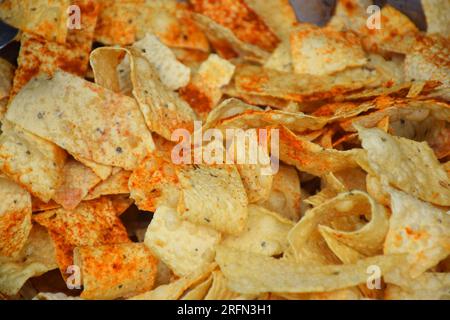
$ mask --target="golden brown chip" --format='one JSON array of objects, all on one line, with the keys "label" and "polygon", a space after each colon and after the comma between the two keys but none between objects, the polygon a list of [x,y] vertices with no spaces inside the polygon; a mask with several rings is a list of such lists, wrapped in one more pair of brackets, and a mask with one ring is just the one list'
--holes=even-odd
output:
[{"label": "golden brown chip", "polygon": [[[1,58],[0,59],[0,100],[2,100],[9,97],[12,86],[12,82],[14,75],[14,71],[15,73],[14,67],[7,61]],[[1,117],[3,113],[1,111],[0,113],[0,117]]]},{"label": "golden brown chip", "polygon": [[49,40],[64,43],[68,32],[66,11],[69,6],[71,1],[67,0],[58,1],[52,0],[24,0],[20,1],[10,0],[0,2],[0,19],[23,31],[37,34]]},{"label": "golden brown chip", "polygon": [[114,172],[109,178],[101,182],[97,185],[91,190],[89,192],[84,199],[89,200],[95,199],[105,195],[114,195],[129,194],[130,192],[128,184],[131,175],[131,171],[121,170],[119,168],[118,172]]},{"label": "golden brown chip", "polygon": [[40,137],[52,141],[72,154],[103,164],[121,167],[129,170],[135,168],[140,160],[152,151],[154,147],[150,132],[146,128],[144,120],[137,104],[132,98],[120,95],[62,71],[57,71],[51,79],[40,77],[26,85],[12,101],[7,114],[7,119],[21,126]]}]

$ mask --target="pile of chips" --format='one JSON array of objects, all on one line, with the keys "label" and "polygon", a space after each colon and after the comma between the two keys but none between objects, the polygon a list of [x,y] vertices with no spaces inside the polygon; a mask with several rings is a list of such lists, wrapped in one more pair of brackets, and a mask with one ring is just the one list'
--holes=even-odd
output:
[{"label": "pile of chips", "polygon": [[[381,9],[377,28],[368,23],[367,0],[339,0],[332,20],[324,27],[298,22],[288,0],[191,0],[185,3],[173,0],[98,0],[22,1],[6,0],[0,2],[0,19],[20,29],[20,49],[16,67],[0,58],[0,299],[450,299],[450,2],[446,0],[421,0],[428,24],[427,32],[418,30],[408,17],[389,5]],[[177,129],[195,136],[199,120],[203,129],[278,130],[278,153],[271,151],[281,165],[274,175],[265,175],[260,165],[236,163],[174,164],[173,153],[179,141],[172,138]],[[76,19],[79,12],[81,27],[68,28],[67,19]],[[208,149],[208,140],[195,148]]]}]

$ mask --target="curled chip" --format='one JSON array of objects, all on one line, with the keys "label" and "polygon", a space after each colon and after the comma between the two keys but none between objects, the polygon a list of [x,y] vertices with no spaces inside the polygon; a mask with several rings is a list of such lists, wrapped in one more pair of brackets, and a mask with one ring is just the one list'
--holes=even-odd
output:
[{"label": "curled chip", "polygon": [[[247,209],[248,199],[242,182],[236,167],[232,165],[215,166],[197,165],[186,166],[177,172],[182,192],[178,208],[178,210],[184,218],[194,223],[211,227],[221,232],[228,234],[238,234],[244,230],[248,215]],[[208,195],[214,194],[213,199]]]},{"label": "curled chip", "polygon": [[305,216],[297,224],[289,233],[288,239],[294,251],[297,261],[307,261],[323,263],[332,263],[336,261],[335,256],[330,251],[320,233],[325,233],[353,249],[366,255],[375,255],[382,252],[384,240],[389,226],[388,214],[385,208],[377,203],[369,196],[365,192],[353,191],[352,192],[342,193],[326,202],[306,212]]},{"label": "curled chip", "polygon": [[243,251],[256,253],[271,256],[282,254],[288,247],[287,235],[289,231],[294,225],[292,221],[286,219],[275,213],[255,205],[250,205],[248,209],[248,218],[246,228],[244,232],[237,236],[228,236],[223,239],[222,244],[226,246],[235,248]]},{"label": "curled chip", "polygon": [[0,177],[0,245],[0,256],[17,256],[26,242],[31,229],[31,197],[29,193],[13,182],[5,178]]},{"label": "curled chip", "polygon": [[8,110],[7,119],[16,124],[43,138],[51,141],[75,155],[103,164],[121,167],[129,170],[135,168],[140,159],[144,158],[154,147],[151,135],[146,126],[137,104],[133,99],[116,94],[89,82],[64,72],[56,72],[52,79],[40,77],[28,83],[12,101]]},{"label": "curled chip", "polygon": [[354,264],[321,266],[313,265],[297,264],[288,260],[278,259],[225,247],[220,247],[217,252],[217,261],[228,282],[228,286],[232,291],[245,294],[253,294],[267,292],[305,293],[312,292],[325,292],[332,291],[366,283],[367,279],[366,269],[373,264],[379,266],[382,274],[388,273],[405,260],[403,255],[378,256],[360,260]]},{"label": "curled chip", "polygon": [[145,243],[159,259],[161,259],[177,276],[186,276],[192,273],[196,270],[206,267],[213,261],[215,253],[215,248],[221,240],[221,235],[213,229],[207,227],[194,224],[181,218],[175,209],[162,206],[157,209],[147,230],[145,237]]},{"label": "curled chip", "polygon": [[41,275],[51,270],[58,268],[55,256],[55,248],[50,237],[44,227],[34,224],[31,229],[29,236],[24,246],[17,257],[11,258],[0,257],[0,293],[12,296],[18,293],[28,279]]},{"label": "curled chip", "polygon": [[150,290],[153,286],[157,270],[157,259],[153,256],[151,252],[144,244],[132,243],[116,244],[98,246],[91,246],[77,247],[74,252],[74,263],[81,268],[83,287],[83,291],[80,298],[93,299],[113,299],[121,297],[129,297]]},{"label": "curled chip", "polygon": [[434,266],[450,254],[450,236],[448,231],[450,230],[450,218],[449,213],[445,211],[417,199],[412,196],[391,188],[389,191],[391,198],[392,218],[391,216],[389,229],[384,246],[384,250],[386,254],[400,253],[408,253],[409,273],[411,277],[416,278],[431,267]]},{"label": "curled chip", "polygon": [[374,173],[380,177],[381,181],[389,184],[411,194],[416,197],[435,204],[446,206],[450,206],[450,180],[442,166],[436,158],[431,148],[424,142],[420,143],[408,139],[395,137],[388,134],[379,129],[365,129],[359,128],[359,134],[363,146],[367,151],[370,168]]}]

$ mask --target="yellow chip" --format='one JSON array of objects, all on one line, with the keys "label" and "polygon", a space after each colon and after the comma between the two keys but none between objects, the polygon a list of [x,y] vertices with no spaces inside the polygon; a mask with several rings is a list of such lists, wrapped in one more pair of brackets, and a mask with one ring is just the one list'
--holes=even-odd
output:
[{"label": "yellow chip", "polygon": [[7,295],[14,295],[18,293],[27,280],[33,277],[41,275],[51,270],[58,268],[55,256],[55,249],[50,237],[44,228],[37,225],[33,225],[27,241],[20,254],[15,258],[8,258],[0,257],[0,292]]},{"label": "yellow chip", "polygon": [[302,196],[301,192],[299,175],[294,167],[281,164],[279,170],[273,178],[272,188],[271,189],[267,200],[259,204],[263,207],[275,212],[292,221],[298,221],[301,215],[301,200]]},{"label": "yellow chip", "polygon": [[69,0],[56,1],[54,0],[24,0],[19,2],[12,0],[5,0],[0,5],[0,19],[23,31],[37,34],[49,40],[56,41],[64,44],[68,30],[67,25],[67,18],[66,11],[70,4]]},{"label": "yellow chip", "polygon": [[11,102],[7,115],[7,119],[16,124],[43,138],[51,141],[75,155],[103,164],[121,167],[130,170],[137,166],[138,162],[154,149],[153,141],[136,102],[131,98],[119,95],[79,78],[64,72],[56,72],[52,79],[41,77],[27,84]]},{"label": "yellow chip", "polygon": [[384,250],[385,254],[408,253],[409,276],[415,278],[427,270],[436,265],[450,254],[450,218],[449,213],[404,193],[390,188],[392,217],[391,216],[389,229],[384,246]]},{"label": "yellow chip", "polygon": [[310,27],[312,28],[304,28],[299,31],[295,31],[291,33],[290,41],[293,66],[295,72],[300,74],[323,75],[332,74],[350,67],[359,67],[365,65],[367,60],[358,37],[350,32],[339,32],[331,30]]},{"label": "yellow chip", "polygon": [[188,221],[182,220],[176,210],[171,208],[162,206],[157,209],[147,230],[145,237],[145,243],[159,259],[161,259],[177,276],[186,276],[192,273],[196,270],[201,269],[207,266],[214,260],[215,248],[221,240],[221,235],[213,229],[204,226],[196,225]]},{"label": "yellow chip", "polygon": [[421,0],[421,2],[424,12],[427,24],[427,32],[431,34],[434,33],[438,33],[443,36],[448,37],[450,33],[450,27],[448,21],[450,21],[450,3],[445,0]]},{"label": "yellow chip", "polygon": [[378,256],[361,260],[354,264],[322,266],[299,264],[283,259],[278,259],[228,248],[219,247],[216,259],[227,280],[228,288],[238,293],[251,294],[270,292],[302,293],[315,292],[328,292],[366,283],[368,275],[367,270],[369,266],[376,265],[380,268],[382,276],[404,261],[404,256]]},{"label": "yellow chip", "polygon": [[63,169],[66,156],[64,151],[54,144],[38,137],[4,120],[2,127],[3,134],[0,137],[0,168],[5,174],[32,194],[47,203],[54,196],[57,189],[61,182]]},{"label": "yellow chip", "polygon": [[196,165],[183,167],[177,173],[182,191],[178,209],[182,217],[193,223],[210,227],[227,234],[238,234],[244,230],[248,214],[247,210],[248,200],[245,190],[238,172],[235,166],[231,165],[216,166]]},{"label": "yellow chip", "polygon": [[[326,202],[306,212],[305,217],[299,221],[295,227],[289,232],[288,239],[294,251],[297,261],[307,261],[323,263],[332,263],[336,261],[335,257],[327,247],[320,233],[326,233],[348,246],[368,256],[381,253],[385,237],[389,226],[387,210],[382,206],[378,204],[369,196],[365,192],[354,191],[346,193],[342,193]],[[364,219],[360,218],[363,215]]]},{"label": "yellow chip", "polygon": [[124,170],[119,169],[118,172],[112,174],[109,178],[102,182],[97,185],[91,190],[89,192],[84,199],[89,200],[95,199],[105,195],[112,195],[129,194],[130,192],[128,184],[130,178],[131,172]]},{"label": "yellow chip", "polygon": [[294,225],[292,221],[286,219],[275,213],[255,205],[250,205],[248,209],[248,218],[246,227],[244,232],[237,236],[226,236],[222,242],[223,245],[245,251],[271,256],[282,254],[288,246],[287,235],[289,231]]},{"label": "yellow chip", "polygon": [[450,206],[450,180],[442,166],[436,158],[432,150],[426,143],[422,143],[403,138],[394,137],[386,133],[379,129],[364,129],[360,128],[359,133],[363,146],[367,151],[370,168],[380,178],[382,182],[390,184],[423,200],[436,204],[446,206]]},{"label": "yellow chip", "polygon": [[221,271],[217,270],[212,273],[212,277],[213,281],[211,286],[208,292],[204,298],[204,300],[234,300],[240,295],[228,289],[227,282],[226,278]]}]

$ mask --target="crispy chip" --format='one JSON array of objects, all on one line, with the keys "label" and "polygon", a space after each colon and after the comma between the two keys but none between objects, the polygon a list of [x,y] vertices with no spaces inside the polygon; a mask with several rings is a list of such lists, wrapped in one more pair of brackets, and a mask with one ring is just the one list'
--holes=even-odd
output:
[{"label": "crispy chip", "polygon": [[154,148],[152,138],[145,125],[144,120],[134,99],[119,95],[64,72],[56,72],[52,79],[39,78],[29,83],[12,101],[7,114],[7,119],[23,127],[36,135],[54,142],[71,153],[102,164],[117,166],[130,170]]},{"label": "crispy chip", "polygon": [[180,300],[203,300],[208,292],[211,286],[213,280],[213,275],[206,279],[206,280],[194,287],[185,294],[183,296]]},{"label": "crispy chip", "polygon": [[221,88],[229,83],[234,73],[235,67],[234,65],[212,53],[206,61],[201,64],[198,71],[194,75],[190,83],[185,87],[180,90],[180,94],[183,99],[186,100],[197,113],[204,116],[217,105],[221,98],[223,93]]},{"label": "crispy chip", "polygon": [[91,190],[89,192],[84,199],[89,200],[95,199],[105,195],[112,195],[129,194],[130,192],[128,185],[131,174],[131,171],[120,170],[116,173],[113,173],[109,178],[102,182],[97,185]]},{"label": "crispy chip", "polygon": [[0,256],[5,256],[9,257],[18,255],[26,242],[31,229],[31,198],[29,193],[13,182],[5,178],[0,177],[0,250]]},{"label": "crispy chip", "polygon": [[240,40],[231,30],[216,22],[212,19],[206,16],[198,14],[194,14],[194,19],[198,25],[205,33],[209,40],[220,56],[226,59],[230,59],[239,56],[247,60],[261,63],[267,60],[270,54],[268,51],[264,50],[257,46]]},{"label": "crispy chip", "polygon": [[123,244],[114,244],[99,246],[93,246],[77,247],[74,251],[74,263],[81,268],[83,285],[83,291],[80,298],[91,299],[113,299],[123,297],[129,297],[150,290],[153,286],[157,270],[157,261],[148,248],[144,244],[130,243]]},{"label": "crispy chip", "polygon": [[195,165],[182,168],[176,173],[181,185],[182,193],[178,207],[178,211],[181,213],[182,217],[194,223],[211,227],[221,232],[228,234],[238,234],[244,230],[248,214],[247,209],[248,201],[245,190],[238,172],[235,166],[231,165],[217,166]]},{"label": "crispy chip", "polygon": [[[331,235],[336,239],[363,254],[368,255],[374,255],[381,252],[384,240],[389,227],[387,211],[380,205],[375,202],[368,194],[358,191],[353,191],[346,193],[342,193],[337,196],[307,212],[304,218],[300,220],[296,226],[290,232],[288,238],[290,243],[294,250],[297,261],[309,261],[323,263],[334,263],[336,260],[327,247],[319,231]],[[360,219],[361,215],[365,219]]]},{"label": "crispy chip", "polygon": [[176,207],[179,201],[180,191],[178,180],[173,163],[168,158],[168,154],[162,153],[153,153],[149,158],[145,159],[137,169],[131,174],[129,181],[130,197],[136,201],[136,205],[142,210],[155,212],[156,208],[162,205],[172,207]]},{"label": "crispy chip", "polygon": [[291,73],[283,72],[271,69],[264,69],[257,66],[245,65],[237,68],[235,78],[236,88],[239,91],[256,95],[275,97],[300,102],[321,100],[332,97],[336,95],[361,88],[370,84],[377,80],[378,76],[375,71],[359,68],[345,70],[333,76],[326,75],[320,76],[302,74],[302,75]]},{"label": "crispy chip", "polygon": [[206,0],[191,0],[194,11],[208,17],[217,23],[232,31],[238,39],[267,51],[271,51],[275,48],[279,41],[277,37],[269,28],[261,18],[246,4],[244,0],[218,0],[213,2]]},{"label": "crispy chip", "polygon": [[13,125],[11,123],[4,121],[2,127],[3,132],[0,138],[0,169],[13,180],[31,193],[45,202],[48,202],[54,195],[60,183],[66,155],[64,151],[55,145]]},{"label": "crispy chip", "polygon": [[164,206],[157,209],[151,222],[147,230],[145,238],[145,243],[159,259],[169,266],[174,273],[179,276],[187,276],[196,270],[201,269],[207,266],[214,260],[215,248],[221,239],[221,235],[213,229],[204,226],[196,225],[188,221],[184,221],[179,215],[176,210]]},{"label": "crispy chip", "polygon": [[277,70],[284,72],[293,72],[293,67],[291,55],[291,49],[289,41],[282,41],[269,58],[264,65],[264,68]]},{"label": "crispy chip", "polygon": [[82,164],[74,160],[69,160],[65,165],[62,174],[63,176],[62,183],[58,188],[55,193],[53,200],[67,210],[71,210],[75,209],[88,193],[90,189],[100,182],[101,180],[93,171]]},{"label": "crispy chip", "polygon": [[106,180],[112,173],[113,167],[97,163],[93,161],[82,158],[83,157],[74,156],[75,159],[83,164],[87,167],[91,169],[95,174],[103,180]]},{"label": "crispy chip", "polygon": [[288,219],[295,221],[299,220],[301,213],[301,197],[300,182],[298,174],[295,168],[287,165],[280,164],[279,171],[275,174],[268,199],[260,204],[261,206],[277,213]]},{"label": "crispy chip", "polygon": [[233,300],[240,295],[228,289],[227,282],[225,277],[221,271],[217,270],[212,273],[212,277],[213,281],[211,287],[208,292],[204,299],[205,300]]},{"label": "crispy chip", "polygon": [[350,32],[339,32],[327,29],[313,28],[305,28],[298,31],[293,32],[290,39],[292,60],[295,72],[301,74],[308,74],[320,76],[335,73],[350,67],[359,67],[365,65],[367,61],[359,39],[357,36]]},{"label": "crispy chip", "polygon": [[328,172],[338,171],[349,168],[354,168],[358,166],[356,162],[356,157],[362,150],[357,149],[346,151],[340,151],[332,149],[326,149],[318,145],[308,141],[299,136],[295,135],[292,131],[284,127],[279,127],[280,131],[280,160],[286,163],[297,167],[297,169],[311,174],[320,176]]},{"label": "crispy chip", "polygon": [[367,150],[370,169],[379,176],[382,182],[390,184],[423,200],[436,204],[446,206],[450,206],[450,180],[445,171],[436,158],[431,148],[425,143],[416,142],[408,139],[393,137],[379,129],[364,129],[360,128],[359,133],[363,147]]},{"label": "crispy chip", "polygon": [[428,269],[436,265],[450,254],[450,236],[448,231],[450,230],[450,218],[449,213],[439,209],[427,203],[421,201],[405,193],[390,188],[392,216],[390,220],[390,225],[384,246],[384,250],[386,254],[400,253],[408,253],[409,276],[416,278]]},{"label": "crispy chip", "polygon": [[445,0],[420,0],[425,14],[427,25],[427,33],[438,33],[445,37],[448,37],[450,33],[450,27],[448,22],[450,21],[450,3]]},{"label": "crispy chip", "polygon": [[131,300],[176,300],[180,298],[186,290],[197,285],[209,277],[211,273],[217,266],[216,264],[212,264],[202,269],[198,269],[194,272],[186,277],[182,277],[168,284],[159,286],[153,290],[131,298]]},{"label": "crispy chip", "polygon": [[14,0],[8,0],[0,2],[0,18],[6,22],[23,31],[37,34],[49,40],[56,41],[64,43],[68,31],[67,24],[66,11],[70,4],[69,0],[56,1],[52,0],[23,0],[18,2]]},{"label": "crispy chip", "polygon": [[[14,68],[10,63],[5,60],[1,58],[0,59],[0,100],[2,100],[9,97],[10,92],[12,87],[12,82],[14,75]],[[0,118],[3,113],[0,112]]]},{"label": "crispy chip", "polygon": [[264,22],[276,35],[280,39],[288,39],[291,31],[296,23],[297,23],[297,19],[294,11],[291,5],[288,0],[267,0],[263,1],[255,0],[244,0],[247,5],[258,15],[262,18]]},{"label": "crispy chip", "polygon": [[361,260],[354,264],[343,265],[318,266],[297,264],[291,261],[273,258],[219,246],[216,259],[228,282],[228,287],[235,292],[247,294],[267,292],[305,293],[312,292],[328,292],[366,283],[368,276],[366,272],[369,266],[376,265],[381,269],[382,274],[386,274],[405,260],[403,256],[378,256]]},{"label": "crispy chip", "polygon": [[239,250],[271,256],[282,254],[288,246],[287,235],[289,231],[294,225],[291,221],[286,219],[275,213],[255,205],[250,205],[248,209],[248,218],[246,228],[244,232],[237,236],[226,236],[222,242],[223,245],[234,248]]},{"label": "crispy chip", "polygon": [[173,0],[168,0],[148,1],[138,0],[136,1],[103,1],[103,5],[97,26],[95,38],[98,41],[108,45],[129,45],[142,38],[149,32],[154,33],[166,46],[209,51],[209,46],[207,40],[204,35],[199,29],[190,17],[186,9],[186,5]]},{"label": "crispy chip", "polygon": [[81,203],[77,208],[72,211],[68,211],[63,209],[58,209],[44,212],[33,217],[34,221],[47,228],[56,248],[56,256],[61,273],[65,275],[68,267],[73,264],[73,248],[83,246],[91,246],[107,244],[125,243],[129,242],[126,230],[116,215],[116,211],[109,199],[104,198]]},{"label": "crispy chip", "polygon": [[353,30],[357,32],[362,33],[367,30],[367,17],[368,19],[367,10],[368,6],[372,5],[373,1],[371,0],[339,0],[337,2],[334,15],[328,24],[329,27],[340,30]]},{"label": "crispy chip", "polygon": [[44,228],[37,225],[33,225],[27,241],[19,256],[13,259],[0,257],[0,292],[9,295],[16,295],[28,279],[45,273],[46,272],[58,268],[55,257],[55,249],[50,237]]},{"label": "crispy chip", "polygon": [[188,84],[190,79],[190,69],[177,60],[173,52],[161,42],[159,40],[155,35],[147,34],[143,39],[133,44],[133,47],[142,51],[143,55],[153,66],[158,72],[160,79],[165,86],[171,90],[176,90]]}]

